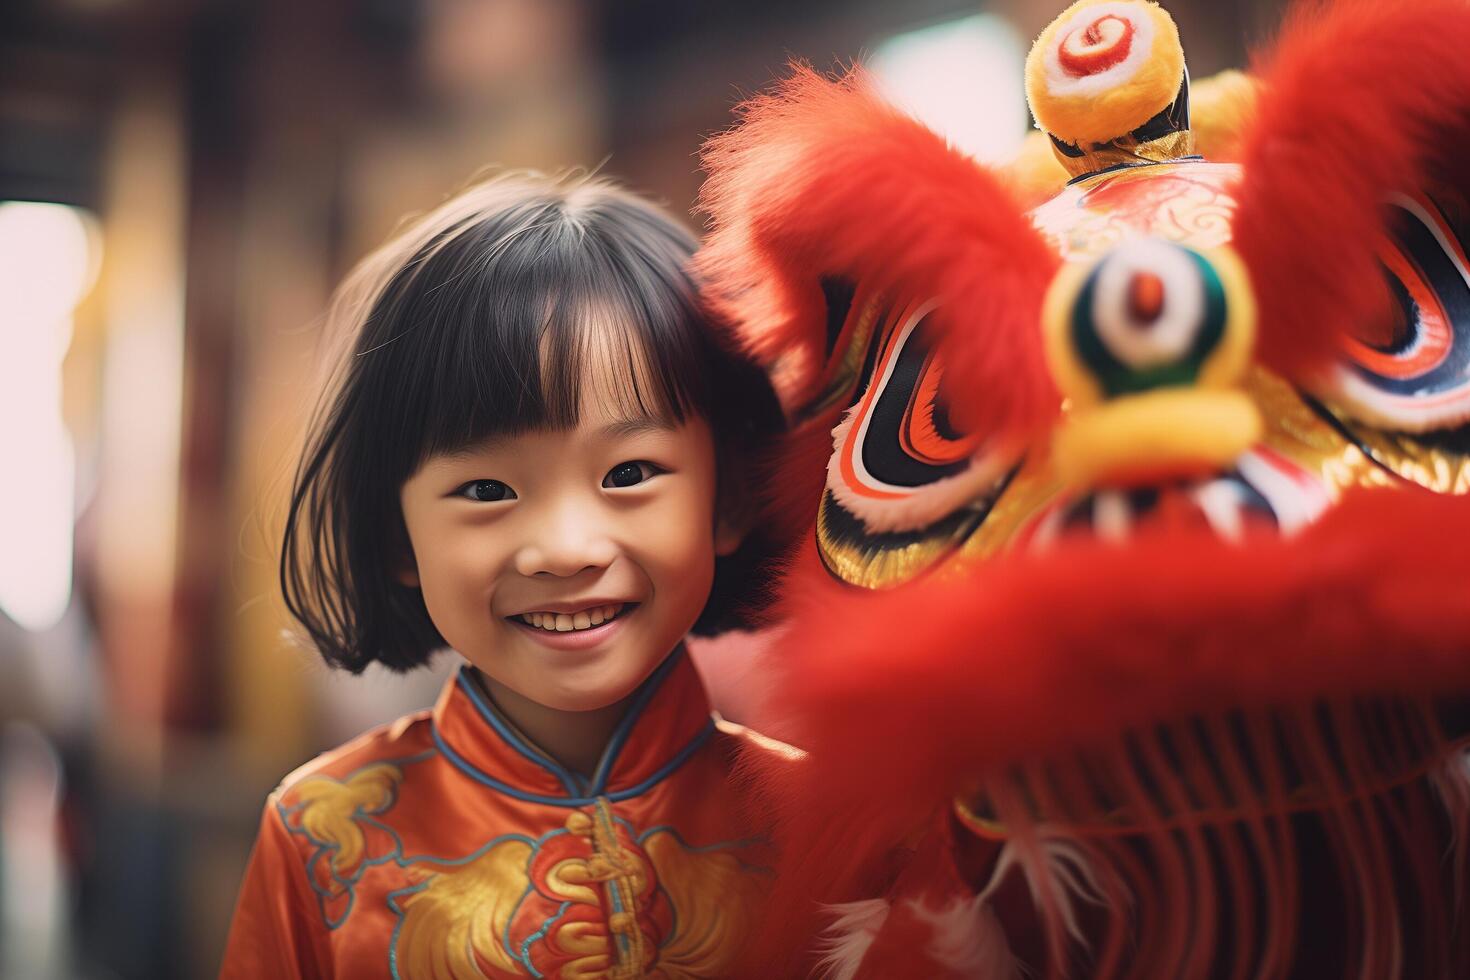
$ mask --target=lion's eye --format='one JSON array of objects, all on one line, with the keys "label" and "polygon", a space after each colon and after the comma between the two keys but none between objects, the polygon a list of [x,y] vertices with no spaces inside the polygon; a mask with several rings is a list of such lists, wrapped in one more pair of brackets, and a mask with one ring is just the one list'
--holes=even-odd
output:
[{"label": "lion's eye", "polygon": [[847,582],[868,587],[890,587],[927,570],[972,533],[981,522],[1005,471],[986,455],[981,437],[958,428],[949,411],[942,360],[935,349],[933,302],[895,303],[879,316],[863,394],[834,431],[834,445],[818,521],[817,550],[832,573]]},{"label": "lion's eye", "polygon": [[1349,341],[1332,389],[1324,392],[1346,415],[1396,431],[1420,433],[1453,427],[1470,421],[1470,274],[1459,239],[1439,209],[1429,199],[1395,195],[1390,198],[1391,238],[1379,252],[1395,308],[1381,321],[1360,326],[1357,336]]},{"label": "lion's eye", "polygon": [[1190,250],[1153,238],[1124,244],[1098,266],[1083,287],[1074,310],[1071,335],[1079,356],[1109,396],[1167,385],[1193,383],[1203,361],[1219,341],[1225,322],[1224,291],[1210,264]]}]

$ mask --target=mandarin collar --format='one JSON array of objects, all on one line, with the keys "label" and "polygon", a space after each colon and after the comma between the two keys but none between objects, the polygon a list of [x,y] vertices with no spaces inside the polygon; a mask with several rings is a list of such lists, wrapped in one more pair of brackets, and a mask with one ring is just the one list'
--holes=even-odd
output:
[{"label": "mandarin collar", "polygon": [[617,725],[590,779],[569,771],[525,739],[505,719],[474,680],[471,665],[463,665],[445,685],[432,711],[434,740],[446,759],[466,776],[491,789],[524,801],[559,806],[586,806],[603,796],[614,802],[643,794],[675,771],[713,734],[714,722],[702,683],[682,644],[638,687],[626,714]]}]

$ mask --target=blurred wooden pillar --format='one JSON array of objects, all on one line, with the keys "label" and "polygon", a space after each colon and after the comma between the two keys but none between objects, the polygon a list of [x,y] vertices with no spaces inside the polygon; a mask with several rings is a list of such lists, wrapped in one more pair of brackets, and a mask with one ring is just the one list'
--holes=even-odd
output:
[{"label": "blurred wooden pillar", "polygon": [[352,27],[352,5],[332,2],[308,5],[275,5],[261,15],[245,114],[255,122],[248,169],[239,190],[238,254],[235,266],[241,285],[235,304],[234,381],[235,438],[228,491],[221,500],[223,524],[232,530],[230,553],[224,557],[221,601],[229,606],[217,633],[232,755],[255,790],[263,790],[316,749],[310,681],[316,654],[287,640],[289,621],[280,595],[277,561],[291,477],[304,423],[313,401],[318,331],[339,261],[340,189],[347,128],[359,114],[357,101],[376,87],[371,70],[392,74],[394,65],[363,63]]},{"label": "blurred wooden pillar", "polygon": [[104,709],[111,731],[103,750],[152,782],[160,777],[167,679],[178,641],[175,614],[179,430],[183,332],[185,150],[176,79],[163,67],[124,75],[109,140],[102,207],[105,259],[98,291],[107,325],[103,352],[101,454],[95,510],[98,625],[105,664]]},{"label": "blurred wooden pillar", "polygon": [[185,87],[184,120],[188,140],[184,373],[176,622],[179,635],[167,674],[164,723],[171,732],[207,734],[219,732],[225,721],[223,691],[224,627],[230,615],[230,564],[236,537],[230,525],[228,491],[236,434],[233,419],[236,395],[235,337],[238,330],[238,299],[245,286],[240,279],[240,229],[244,213],[243,188],[258,124],[247,112],[248,63],[254,40],[257,4],[237,3],[206,6],[195,17],[188,32],[183,69]]}]

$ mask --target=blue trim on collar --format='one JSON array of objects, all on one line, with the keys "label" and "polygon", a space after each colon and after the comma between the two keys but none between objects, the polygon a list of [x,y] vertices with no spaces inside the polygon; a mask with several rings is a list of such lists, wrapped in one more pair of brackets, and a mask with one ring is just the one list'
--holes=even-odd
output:
[{"label": "blue trim on collar", "polygon": [[451,748],[434,724],[431,729],[433,739],[446,759],[468,776],[485,785],[500,792],[522,801],[558,806],[579,805],[570,797],[544,796],[523,791],[490,776],[466,760]]},{"label": "blue trim on collar", "polygon": [[502,739],[522,756],[548,771],[559,780],[570,796],[577,796],[585,792],[581,782],[562,766],[543,754],[535,752],[511,729],[504,722],[482,698],[469,674],[473,668],[467,664],[461,666],[456,682],[469,698],[480,715]]},{"label": "blue trim on collar", "polygon": [[[435,742],[447,760],[467,776],[490,788],[521,801],[568,808],[587,806],[596,803],[597,797],[554,797],[527,793],[490,776],[458,755],[445,741],[435,725],[430,729]],[[694,737],[662,767],[644,781],[628,789],[605,795],[610,802],[620,802],[643,794],[671,775],[681,766],[712,736],[716,729],[715,720],[711,717]]]},{"label": "blue trim on collar", "polygon": [[685,655],[685,648],[681,642],[643,683],[624,716],[619,722],[612,735],[593,774],[590,788],[586,790],[587,795],[594,797],[605,794],[607,782],[617,759],[629,738],[636,723],[678,660]]},{"label": "blue trim on collar", "polygon": [[688,760],[716,732],[716,723],[711,717],[695,736],[667,763],[646,780],[626,790],[606,794],[606,798],[611,802],[620,802],[643,794],[668,777]]}]

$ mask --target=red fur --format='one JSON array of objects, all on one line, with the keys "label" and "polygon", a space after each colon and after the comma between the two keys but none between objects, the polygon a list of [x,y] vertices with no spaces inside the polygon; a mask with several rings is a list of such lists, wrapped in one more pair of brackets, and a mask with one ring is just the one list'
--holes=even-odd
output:
[{"label": "red fur", "polygon": [[[888,592],[842,586],[822,567],[809,537],[786,576],[781,616],[791,627],[766,657],[778,691],[770,711],[786,723],[772,733],[810,751],[804,764],[760,775],[766,804],[779,823],[783,876],[760,936],[758,976],[805,976],[811,939],[824,928],[819,905],[885,895],[916,834],[942,820],[947,801],[988,774],[1157,722],[1240,707],[1284,705],[1338,696],[1470,693],[1470,549],[1470,500],[1402,489],[1355,492],[1296,538],[1252,537],[1238,546],[1183,529],[1156,529],[1121,547],[1071,540],[1046,555],[1015,555],[941,572]],[[971,400],[958,406],[965,421],[986,430],[1033,428],[1049,418],[1057,402],[1040,353],[1039,305],[1058,260],[996,179],[880,100],[859,72],[834,82],[801,67],[774,93],[748,102],[743,124],[708,144],[705,204],[715,228],[699,260],[713,302],[764,364],[799,367],[786,407],[807,398],[821,363],[825,319],[817,277],[833,272],[945,301],[947,374]],[[1340,0],[1326,15],[1298,10],[1260,74],[1266,86],[1242,147],[1234,243],[1248,265],[1260,310],[1259,359],[1297,380],[1331,361],[1341,337],[1381,309],[1385,294],[1377,258],[1384,196],[1440,182],[1470,187],[1470,3],[1460,0]],[[776,510],[787,535],[811,532],[831,418],[806,422],[782,458]],[[917,942],[900,914],[888,939]],[[1167,887],[1150,901],[1166,906]]]},{"label": "red fur", "polygon": [[863,960],[860,976],[865,978],[922,977],[935,980],[954,977],[954,973],[932,958],[929,949],[935,939],[933,926],[919,916],[913,906],[906,902],[893,908],[880,935]]},{"label": "red fur", "polygon": [[832,451],[831,429],[837,423],[836,410],[807,422],[779,440],[775,451],[760,475],[763,482],[764,528],[771,539],[785,548],[811,529],[814,524],[825,484],[828,458]]},{"label": "red fur", "polygon": [[1382,234],[1382,203],[1388,192],[1421,190],[1430,179],[1465,188],[1470,177],[1470,57],[1470,5],[1460,0],[1340,0],[1324,12],[1319,4],[1302,4],[1288,21],[1270,57],[1257,70],[1265,86],[1256,119],[1244,138],[1242,183],[1234,226],[1234,242],[1249,266],[1260,309],[1259,357],[1268,365],[1297,378],[1326,364],[1338,350],[1338,339],[1385,308],[1386,293],[1374,249]]},{"label": "red fur", "polygon": [[1144,534],[1124,549],[1081,539],[1043,556],[1011,556],[887,592],[860,591],[837,584],[809,551],[787,581],[790,630],[768,659],[779,678],[774,712],[791,720],[781,735],[811,752],[803,768],[781,776],[768,790],[783,825],[784,879],[767,931],[767,951],[791,951],[818,930],[813,904],[881,895],[884,868],[904,839],[933,819],[934,808],[987,772],[1139,726],[1202,712],[1360,694],[1448,694],[1470,690],[1470,551],[1455,544],[1470,539],[1470,500],[1403,491],[1358,491],[1295,539],[1260,536],[1238,546],[1182,531]]},{"label": "red fur", "polygon": [[936,934],[933,921],[921,912],[934,913],[956,903],[968,903],[973,896],[971,888],[961,877],[955,864],[955,841],[946,814],[939,814],[932,829],[916,842],[913,851],[904,850],[905,864],[891,890],[891,907],[886,920],[865,957],[858,975],[863,978],[919,976],[936,980],[955,977],[956,973],[935,958]]},{"label": "red fur", "polygon": [[796,66],[775,91],[746,102],[739,127],[706,143],[703,160],[710,174],[700,197],[714,228],[697,261],[713,306],[738,323],[747,347],[764,363],[798,371],[784,392],[788,409],[809,396],[823,359],[825,312],[817,277],[826,274],[844,275],[912,295],[943,297],[949,329],[944,342],[949,371],[969,382],[957,395],[956,409],[963,421],[986,432],[1031,427],[1051,417],[1058,400],[1043,361],[1037,324],[1042,296],[1059,261],[1010,193],[993,174],[947,146],[942,138],[882,100],[861,70],[832,81],[806,67]]}]

